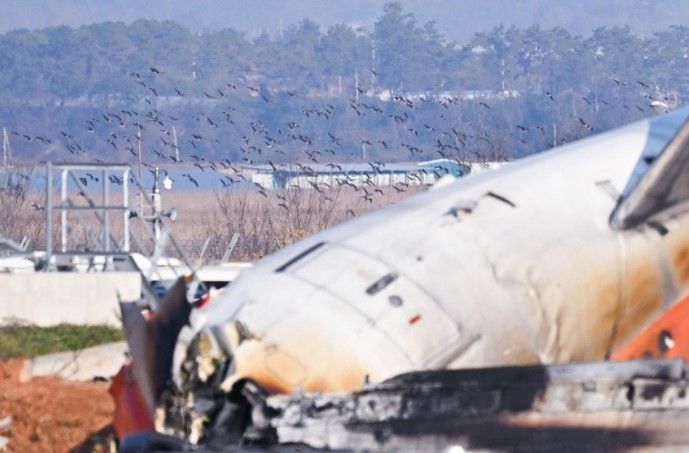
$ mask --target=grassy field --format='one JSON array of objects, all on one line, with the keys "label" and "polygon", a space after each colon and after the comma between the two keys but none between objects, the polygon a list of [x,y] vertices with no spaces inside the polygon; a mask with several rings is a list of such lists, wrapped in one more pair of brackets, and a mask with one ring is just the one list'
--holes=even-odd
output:
[{"label": "grassy field", "polygon": [[[220,257],[233,234],[240,233],[240,239],[233,255],[234,260],[250,261],[260,258],[309,235],[328,228],[369,212],[397,202],[422,189],[416,188],[403,192],[397,192],[387,186],[376,193],[369,189],[374,196],[364,198],[363,189],[355,190],[348,186],[318,191],[311,189],[296,189],[260,192],[251,190],[215,191],[206,200],[206,209],[201,213],[182,209],[174,227],[175,234],[185,244],[203,242],[210,237],[208,255],[210,259]],[[181,206],[190,206],[182,200]]]},{"label": "grassy field", "polygon": [[41,327],[21,325],[11,325],[0,327],[0,359],[5,359],[28,356],[32,357],[56,352],[77,350],[101,344],[125,340],[124,332],[120,329],[106,326],[83,326],[63,324],[52,327]]}]

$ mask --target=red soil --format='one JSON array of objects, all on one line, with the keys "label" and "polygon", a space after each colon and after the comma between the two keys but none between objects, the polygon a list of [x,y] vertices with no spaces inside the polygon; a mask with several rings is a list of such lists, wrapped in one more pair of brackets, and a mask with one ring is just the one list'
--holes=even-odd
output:
[{"label": "red soil", "polygon": [[4,452],[108,452],[110,444],[114,439],[110,424],[114,409],[114,405],[107,390],[110,384],[106,382],[74,382],[55,377],[41,377],[22,383],[19,378],[24,361],[20,359],[0,361],[0,420],[9,415],[12,419],[10,429],[0,433],[4,437],[10,440]]}]

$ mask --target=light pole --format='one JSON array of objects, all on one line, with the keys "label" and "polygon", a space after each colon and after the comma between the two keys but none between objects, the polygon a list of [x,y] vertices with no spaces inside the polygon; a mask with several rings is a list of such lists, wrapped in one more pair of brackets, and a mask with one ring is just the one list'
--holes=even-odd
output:
[{"label": "light pole", "polygon": [[[155,242],[159,241],[162,236],[162,217],[167,217],[174,221],[177,216],[176,208],[172,208],[164,213],[162,207],[162,198],[159,185],[160,172],[158,166],[154,170],[154,181],[149,201],[152,209],[151,215],[142,216],[143,219],[153,224]],[[164,183],[166,189],[170,189],[172,180],[167,176]]]}]

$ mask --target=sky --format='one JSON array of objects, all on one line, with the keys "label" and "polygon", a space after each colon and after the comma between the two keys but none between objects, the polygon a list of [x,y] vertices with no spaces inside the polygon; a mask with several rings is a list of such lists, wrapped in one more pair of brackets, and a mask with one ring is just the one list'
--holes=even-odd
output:
[{"label": "sky", "polygon": [[[226,28],[235,28],[246,32],[248,37],[257,36],[263,29],[273,33],[308,17],[325,28],[338,22],[372,30],[375,20],[382,15],[384,5],[390,0],[131,0],[117,0],[106,2],[99,0],[0,0],[0,34],[16,28],[38,29],[48,26],[67,25],[75,27],[80,25],[108,21],[121,21],[129,23],[139,18],[177,21],[197,32]],[[517,26],[523,28],[538,23],[542,28],[563,27],[574,34],[587,36],[597,27],[629,24],[636,33],[643,35],[664,29],[673,24],[689,24],[689,3],[675,0],[579,0],[577,2],[558,0],[400,0],[405,12],[413,13],[419,25],[432,21],[447,39],[461,44],[469,42],[474,33],[487,31],[500,24]]]}]

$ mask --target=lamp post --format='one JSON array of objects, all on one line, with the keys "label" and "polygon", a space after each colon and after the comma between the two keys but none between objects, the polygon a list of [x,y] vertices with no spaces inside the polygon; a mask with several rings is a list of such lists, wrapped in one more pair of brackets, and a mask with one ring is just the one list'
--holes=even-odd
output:
[{"label": "lamp post", "polygon": [[[176,208],[172,208],[164,213],[162,207],[162,198],[159,185],[160,172],[158,166],[154,170],[154,181],[151,194],[150,195],[150,202],[152,210],[151,215],[142,217],[143,219],[152,223],[154,231],[154,237],[156,242],[161,239],[162,233],[161,228],[162,224],[161,217],[167,217],[174,221],[177,216]],[[165,189],[171,189],[172,180],[168,177],[166,177],[164,183]]]}]

